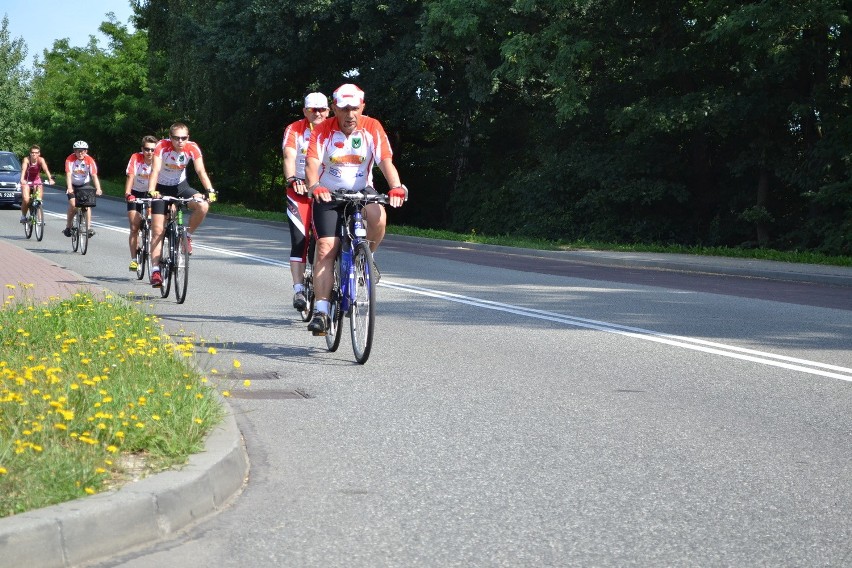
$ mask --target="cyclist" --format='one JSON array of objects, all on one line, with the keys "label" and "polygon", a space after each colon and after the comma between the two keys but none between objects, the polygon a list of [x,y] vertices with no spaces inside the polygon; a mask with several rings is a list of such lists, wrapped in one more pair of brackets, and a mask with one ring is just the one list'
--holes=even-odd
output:
[{"label": "cyclist", "polygon": [[137,271],[138,265],[135,257],[138,245],[138,232],[143,221],[142,214],[142,206],[133,202],[138,198],[148,198],[149,180],[153,163],[153,153],[158,141],[156,137],[148,135],[142,138],[141,151],[132,154],[126,169],[127,178],[125,186],[125,197],[127,201],[127,212],[130,231],[129,242],[131,257],[129,271]]},{"label": "cyclist", "polygon": [[297,311],[303,311],[308,307],[304,291],[304,272],[308,251],[307,226],[311,221],[311,211],[312,199],[305,195],[305,157],[312,130],[328,118],[329,110],[327,96],[318,92],[312,92],[305,97],[302,111],[304,118],[292,123],[285,128],[282,145],[284,174],[286,181],[287,214],[291,238],[291,248],[289,261],[294,291],[293,306]]},{"label": "cyclist", "polygon": [[[159,142],[155,147],[152,167],[149,182],[149,192],[153,197],[164,196],[191,198],[202,195],[188,184],[186,173],[186,168],[191,160],[202,185],[206,199],[190,202],[189,207],[192,211],[187,232],[189,253],[192,254],[192,235],[201,224],[209,208],[209,200],[216,195],[204,166],[201,149],[196,143],[189,140],[189,129],[184,123],[173,123],[169,129],[170,137]],[[151,259],[159,259],[163,240],[165,220],[166,202],[162,200],[154,200],[152,204],[152,228]],[[154,262],[152,267],[151,282],[152,287],[162,287],[162,280],[158,263]]]},{"label": "cyclist", "polygon": [[[325,335],[329,325],[328,313],[329,309],[328,299],[333,283],[333,264],[340,246],[337,229],[342,219],[342,212],[331,200],[329,188],[359,190],[372,187],[372,169],[377,165],[391,188],[388,194],[390,206],[401,207],[408,196],[408,190],[401,184],[398,172],[392,161],[392,153],[387,135],[379,121],[363,115],[364,106],[364,92],[354,84],[343,84],[333,94],[334,116],[315,128],[311,136],[306,158],[306,182],[316,201],[313,207],[313,224],[317,240],[315,263],[315,276],[316,314],[307,328],[316,335]],[[378,204],[370,204],[363,210],[371,249],[375,251],[384,236],[386,220],[384,208]]]},{"label": "cyclist", "polygon": [[54,180],[48,168],[46,161],[40,154],[40,147],[37,145],[32,145],[29,151],[29,155],[24,157],[21,164],[21,175],[20,182],[22,191],[21,224],[26,223],[26,217],[30,204],[31,188],[36,191],[35,198],[41,200],[43,197],[43,191],[42,180],[40,174],[43,170],[47,175],[49,184],[54,184]]},{"label": "cyclist", "polygon": [[[76,206],[76,192],[82,189],[95,189],[98,196],[103,195],[98,177],[96,161],[88,153],[88,144],[84,141],[80,140],[73,143],[73,153],[66,158],[65,165],[68,203],[66,226],[62,233],[67,237],[71,237],[71,228]],[[87,208],[87,216],[90,228],[91,226],[92,208]],[[90,237],[94,236],[95,232],[90,229],[88,235]]]}]

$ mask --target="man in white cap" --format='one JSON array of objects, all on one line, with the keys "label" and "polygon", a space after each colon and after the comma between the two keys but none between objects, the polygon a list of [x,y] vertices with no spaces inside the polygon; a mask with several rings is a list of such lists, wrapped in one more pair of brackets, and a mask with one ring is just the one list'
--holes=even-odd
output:
[{"label": "man in white cap", "polygon": [[[314,264],[314,288],[316,300],[316,314],[307,328],[316,335],[326,335],[329,325],[329,297],[333,283],[333,265],[340,243],[335,230],[343,212],[331,200],[329,188],[336,189],[361,190],[373,187],[372,175],[374,166],[378,166],[389,186],[389,205],[400,208],[408,196],[407,189],[402,184],[397,170],[392,161],[392,153],[387,135],[379,121],[363,115],[364,106],[364,92],[354,84],[343,84],[333,94],[334,116],[315,128],[308,147],[306,165],[306,182],[316,201],[313,208],[313,220],[317,241]],[[370,204],[363,210],[367,228],[367,239],[374,252],[385,235],[386,216],[384,208],[377,204]]]},{"label": "man in white cap", "polygon": [[311,221],[311,211],[312,199],[305,194],[305,158],[312,131],[328,117],[329,111],[328,101],[324,93],[312,92],[305,97],[303,111],[304,118],[292,123],[285,128],[282,143],[284,177],[286,182],[287,214],[291,237],[291,248],[289,261],[294,291],[293,306],[297,311],[304,311],[307,307],[304,285],[304,272],[308,250],[308,232]]}]

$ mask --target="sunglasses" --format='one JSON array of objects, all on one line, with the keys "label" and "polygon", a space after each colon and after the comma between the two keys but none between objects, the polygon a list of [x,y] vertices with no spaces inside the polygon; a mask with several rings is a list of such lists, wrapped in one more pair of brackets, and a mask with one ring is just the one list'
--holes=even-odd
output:
[{"label": "sunglasses", "polygon": [[143,147],[142,150],[144,152],[152,152],[156,149],[154,148]]},{"label": "sunglasses", "polygon": [[180,141],[187,141],[189,138],[188,134],[187,136],[171,136],[172,141],[173,140]]},{"label": "sunglasses", "polygon": [[320,113],[325,112],[329,110],[328,108],[321,108],[314,107],[306,109],[308,110],[315,113]]}]

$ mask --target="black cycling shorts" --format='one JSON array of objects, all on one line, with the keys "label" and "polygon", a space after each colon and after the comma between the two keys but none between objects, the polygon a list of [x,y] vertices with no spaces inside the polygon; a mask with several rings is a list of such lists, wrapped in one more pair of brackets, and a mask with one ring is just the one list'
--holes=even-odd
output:
[{"label": "black cycling shorts", "polygon": [[[316,238],[331,237],[339,236],[340,234],[343,221],[343,209],[346,203],[325,202],[315,201],[313,205],[313,225]],[[376,190],[370,187],[360,190],[367,194],[378,194]]]},{"label": "black cycling shorts", "polygon": [[[163,185],[158,183],[155,190],[163,196],[186,198],[190,198],[200,193],[191,187],[188,182],[185,180],[174,186]],[[151,203],[151,210],[153,214],[165,215],[166,207],[166,202],[162,200],[156,199]]]}]

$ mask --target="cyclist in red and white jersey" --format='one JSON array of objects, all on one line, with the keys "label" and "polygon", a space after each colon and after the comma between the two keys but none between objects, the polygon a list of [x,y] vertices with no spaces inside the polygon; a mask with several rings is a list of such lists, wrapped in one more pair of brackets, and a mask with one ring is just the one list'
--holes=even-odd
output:
[{"label": "cyclist in red and white jersey", "polygon": [[40,154],[40,148],[37,144],[30,147],[29,155],[23,158],[21,166],[21,176],[20,181],[22,192],[21,223],[26,223],[26,217],[30,204],[31,188],[36,191],[36,199],[43,199],[43,193],[42,180],[40,174],[43,170],[47,175],[49,184],[54,184],[54,180],[48,168],[46,161]]},{"label": "cyclist in red and white jersey", "polygon": [[[332,202],[329,189],[363,190],[373,186],[372,175],[374,166],[378,166],[390,187],[389,202],[392,207],[401,207],[407,198],[407,189],[401,184],[398,172],[392,161],[392,152],[387,135],[379,121],[363,115],[365,93],[354,84],[343,84],[333,94],[333,116],[314,129],[309,145],[306,161],[306,182],[316,201],[313,208],[313,221],[317,242],[315,257],[315,272],[316,314],[307,328],[316,335],[324,335],[328,328],[328,299],[333,283],[333,264],[340,245],[336,230],[342,218],[342,210]],[[369,204],[364,210],[368,240],[373,251],[378,247],[385,234],[386,217],[384,208],[378,204]]]},{"label": "cyclist in red and white jersey", "polygon": [[158,142],[156,137],[149,135],[142,138],[141,151],[131,155],[126,170],[125,196],[127,203],[127,212],[130,232],[129,243],[131,257],[129,271],[137,271],[138,265],[135,257],[138,245],[138,233],[143,221],[142,214],[142,206],[133,202],[138,198],[148,198],[149,181],[153,165],[153,157],[155,148]]},{"label": "cyclist in red and white jersey", "polygon": [[[65,165],[68,205],[66,216],[66,227],[63,231],[63,235],[70,237],[72,224],[76,206],[76,192],[82,189],[95,189],[97,197],[102,195],[97,165],[94,159],[88,155],[88,144],[82,140],[78,140],[72,145],[73,153],[66,158]],[[89,227],[91,227],[92,208],[87,208],[87,215]],[[90,228],[88,236],[93,237],[95,232]]]},{"label": "cyclist in red and white jersey", "polygon": [[293,307],[300,312],[307,308],[307,301],[304,291],[304,272],[308,250],[308,228],[311,221],[312,204],[313,200],[305,194],[305,161],[312,130],[327,118],[329,113],[328,100],[324,94],[315,91],[305,97],[303,111],[304,118],[290,124],[285,128],[282,145],[284,174],[286,182],[287,215],[291,238],[291,247],[289,261],[294,292]]},{"label": "cyclist in red and white jersey", "polygon": [[[205,168],[200,147],[196,143],[189,140],[189,129],[184,123],[173,123],[170,128],[170,137],[159,142],[155,148],[152,168],[149,180],[149,193],[156,198],[158,195],[185,198],[190,198],[202,195],[188,184],[186,173],[186,169],[191,161],[202,185],[206,200],[191,201],[188,206],[192,212],[188,227],[188,237],[189,253],[192,254],[192,236],[204,219],[209,209],[209,201],[216,194]],[[151,258],[156,259],[160,258],[164,232],[166,203],[162,200],[154,200],[152,204],[152,229]],[[159,272],[159,265],[155,263],[152,268],[151,282],[152,287],[161,287],[162,278]]]}]

